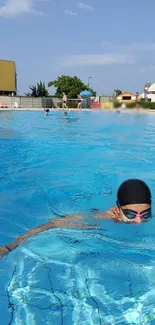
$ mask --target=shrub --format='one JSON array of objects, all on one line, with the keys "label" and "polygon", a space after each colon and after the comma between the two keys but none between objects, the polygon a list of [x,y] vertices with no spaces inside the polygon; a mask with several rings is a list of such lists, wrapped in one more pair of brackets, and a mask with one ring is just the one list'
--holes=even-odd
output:
[{"label": "shrub", "polygon": [[[145,109],[155,109],[155,102],[146,102],[143,101],[139,102],[131,102],[125,103],[127,108],[132,109],[136,108],[137,104],[142,108]],[[116,101],[115,103],[114,101],[114,107],[117,108],[121,106],[121,103],[120,103]]]},{"label": "shrub", "polygon": [[137,104],[136,102],[131,102],[126,104],[127,108],[131,108],[129,109],[134,108],[135,108]]},{"label": "shrub", "polygon": [[140,106],[143,108],[148,109],[155,109],[155,102],[140,102]]},{"label": "shrub", "polygon": [[146,102],[143,101],[139,102],[138,103],[136,102],[128,103],[127,106],[129,108],[135,108],[137,104],[142,108],[145,109],[155,109],[155,102]]},{"label": "shrub", "polygon": [[58,102],[57,104],[58,108],[62,108],[62,102]]},{"label": "shrub", "polygon": [[114,101],[114,108],[119,108],[121,105],[121,103],[117,101]]},{"label": "shrub", "polygon": [[68,100],[67,104],[68,108],[77,108],[77,101],[73,100],[75,101],[71,100]]},{"label": "shrub", "polygon": [[[77,107],[77,103],[78,105],[77,100],[68,100],[67,103],[67,107],[71,109],[76,109]],[[57,104],[59,108],[62,108],[63,102],[58,102]],[[91,102],[89,102],[86,104],[86,108],[91,108]],[[82,106],[82,108],[85,108],[85,104],[83,101]]]}]

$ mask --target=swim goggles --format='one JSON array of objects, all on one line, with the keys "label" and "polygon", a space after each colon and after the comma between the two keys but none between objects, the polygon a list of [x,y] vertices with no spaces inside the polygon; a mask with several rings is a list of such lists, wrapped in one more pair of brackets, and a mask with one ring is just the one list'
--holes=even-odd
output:
[{"label": "swim goggles", "polygon": [[136,213],[138,212],[130,209],[123,209],[120,205],[118,201],[116,203],[117,205],[121,210],[127,219],[133,220],[134,219],[138,217],[139,217],[144,220],[148,220],[152,218],[152,212],[151,208],[145,210],[140,213]]}]

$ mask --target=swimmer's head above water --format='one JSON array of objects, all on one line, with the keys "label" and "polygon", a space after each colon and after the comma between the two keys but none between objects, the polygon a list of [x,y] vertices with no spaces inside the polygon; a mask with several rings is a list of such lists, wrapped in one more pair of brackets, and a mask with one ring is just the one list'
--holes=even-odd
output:
[{"label": "swimmer's head above water", "polygon": [[149,188],[142,180],[136,179],[129,179],[122,183],[119,188],[117,194],[117,203],[116,201],[117,206],[113,209],[116,219],[116,220],[129,223],[139,223],[150,220],[152,216],[151,205],[151,192]]},{"label": "swimmer's head above water", "polygon": [[146,183],[141,180],[137,179],[128,179],[121,184],[117,192],[117,197],[116,206],[115,206],[107,211],[102,213],[102,212],[95,213],[95,218],[106,219],[111,219],[116,222],[134,223],[138,224],[143,222],[148,221],[152,218],[151,201],[151,192],[149,188]]}]

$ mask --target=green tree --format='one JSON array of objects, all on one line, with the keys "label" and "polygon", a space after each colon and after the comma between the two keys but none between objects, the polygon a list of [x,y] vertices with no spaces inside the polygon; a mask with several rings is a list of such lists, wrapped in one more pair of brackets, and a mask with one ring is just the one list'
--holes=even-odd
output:
[{"label": "green tree", "polygon": [[118,96],[123,93],[122,92],[120,89],[116,89],[114,90],[115,96],[116,97]]},{"label": "green tree", "polygon": [[38,85],[34,86],[33,85],[28,88],[32,91],[25,94],[26,96],[37,97],[48,97],[49,95],[49,93],[45,86],[45,83],[41,81],[39,81],[41,82],[36,84]]},{"label": "green tree", "polygon": [[69,99],[70,98],[77,98],[77,96],[81,91],[85,90],[89,90],[92,92],[93,96],[96,96],[96,92],[91,88],[88,87],[88,85],[84,84],[81,79],[80,79],[76,76],[70,77],[72,76],[61,75],[63,76],[59,76],[56,80],[48,82],[48,87],[54,86],[56,89],[55,96],[60,97],[58,98],[62,97],[62,93],[65,91]]}]

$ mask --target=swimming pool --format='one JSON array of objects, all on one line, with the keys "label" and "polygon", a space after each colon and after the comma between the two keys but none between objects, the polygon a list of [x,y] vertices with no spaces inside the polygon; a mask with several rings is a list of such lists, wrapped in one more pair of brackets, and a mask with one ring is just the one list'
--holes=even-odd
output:
[{"label": "swimming pool", "polygon": [[[155,192],[155,115],[128,113],[123,114],[96,112],[71,112],[65,117],[62,112],[51,112],[49,116],[44,116],[42,112],[0,112],[0,160],[1,164],[0,175],[1,184],[0,191],[0,245],[11,242],[16,236],[40,224],[48,222],[49,218],[55,218],[57,215],[79,213],[90,217],[90,223],[94,223],[91,212],[95,209],[103,211],[115,204],[117,188],[124,179],[134,177],[142,178],[151,188],[153,196]],[[142,324],[154,324],[155,312],[155,219],[139,226],[118,224],[104,220],[97,220],[96,224],[102,227],[102,230],[89,230],[57,229],[49,230],[26,242],[0,261],[0,290],[1,324],[6,325],[40,325],[44,324],[65,325],[71,324],[75,325]]]}]

